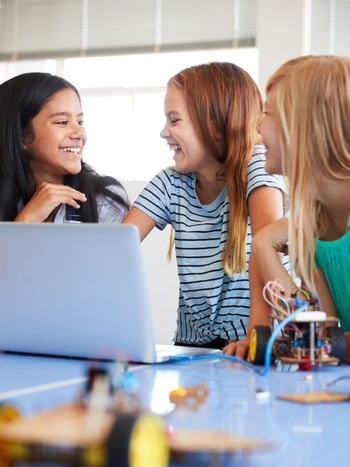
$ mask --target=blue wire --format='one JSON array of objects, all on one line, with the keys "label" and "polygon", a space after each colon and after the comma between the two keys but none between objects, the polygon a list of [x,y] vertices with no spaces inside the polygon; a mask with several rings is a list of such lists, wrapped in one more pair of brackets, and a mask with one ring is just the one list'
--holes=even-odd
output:
[{"label": "blue wire", "polygon": [[264,375],[265,375],[269,372],[271,363],[272,355],[273,344],[276,338],[279,333],[285,326],[287,324],[298,314],[305,311],[308,306],[308,302],[307,302],[292,313],[286,318],[281,322],[280,322],[271,335],[268,341],[265,352],[265,366]]},{"label": "blue wire", "polygon": [[240,363],[256,372],[261,375],[264,373],[257,367],[251,364],[245,360],[237,357],[217,353],[219,354],[197,355],[187,355],[171,356],[169,361],[179,362],[196,360],[219,359],[228,360]]},{"label": "blue wire", "polygon": [[271,335],[268,341],[265,352],[265,358],[264,362],[265,364],[264,371],[243,359],[233,356],[221,354],[197,355],[182,355],[170,357],[170,361],[179,362],[195,360],[220,359],[228,360],[240,363],[247,367],[251,369],[258,374],[262,376],[266,376],[270,370],[272,354],[273,344],[277,336],[282,329],[287,324],[298,314],[305,311],[309,304],[310,303],[306,302],[281,322],[279,324],[275,329]]}]

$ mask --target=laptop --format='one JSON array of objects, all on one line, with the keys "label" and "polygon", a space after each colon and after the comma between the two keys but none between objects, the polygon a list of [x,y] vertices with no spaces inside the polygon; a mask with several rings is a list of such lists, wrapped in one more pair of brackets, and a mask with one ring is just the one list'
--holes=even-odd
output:
[{"label": "laptop", "polygon": [[161,345],[157,351],[151,313],[148,297],[138,230],[132,225],[28,223],[18,223],[0,222],[0,351],[64,357],[150,363],[162,362],[198,354],[221,352],[214,349],[168,346]]}]

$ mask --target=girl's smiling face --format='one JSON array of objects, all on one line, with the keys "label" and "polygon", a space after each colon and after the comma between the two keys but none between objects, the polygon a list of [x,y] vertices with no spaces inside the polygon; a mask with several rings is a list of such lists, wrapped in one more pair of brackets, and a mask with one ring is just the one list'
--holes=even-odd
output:
[{"label": "girl's smiling face", "polygon": [[270,174],[283,174],[282,163],[282,153],[278,135],[278,131],[275,119],[275,94],[273,87],[267,95],[267,98],[265,104],[264,115],[261,123],[259,127],[259,133],[261,134],[263,142],[267,150],[265,168],[266,172]]},{"label": "girl's smiling face", "polygon": [[185,173],[190,172],[203,173],[214,170],[216,174],[218,164],[215,160],[209,153],[202,141],[200,137],[199,131],[192,122],[183,93],[173,85],[169,85],[165,96],[164,105],[164,111],[166,119],[166,123],[160,134],[162,138],[166,139],[169,149],[174,151],[175,170]]},{"label": "girl's smiling face", "polygon": [[31,130],[28,135],[23,138],[23,149],[27,152],[30,166],[38,185],[40,182],[62,183],[64,175],[71,174],[78,174],[81,170],[81,163],[83,152],[87,137],[83,124],[83,115],[81,105],[78,97],[74,91],[68,87],[53,94],[40,111],[31,122]]}]

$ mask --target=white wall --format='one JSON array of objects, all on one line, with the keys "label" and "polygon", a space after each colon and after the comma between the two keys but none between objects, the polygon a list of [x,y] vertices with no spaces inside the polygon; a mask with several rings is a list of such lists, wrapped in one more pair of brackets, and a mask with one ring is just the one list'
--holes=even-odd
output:
[{"label": "white wall", "polygon": [[308,54],[310,49],[310,30],[311,0],[257,0],[257,15],[256,44],[259,51],[259,76],[258,81],[260,89],[264,91],[266,82],[270,75],[281,65],[286,61],[297,56]]}]

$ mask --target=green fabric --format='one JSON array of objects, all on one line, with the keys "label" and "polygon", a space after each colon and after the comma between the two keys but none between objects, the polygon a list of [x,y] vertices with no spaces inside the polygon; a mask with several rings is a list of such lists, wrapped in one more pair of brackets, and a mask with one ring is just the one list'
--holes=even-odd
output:
[{"label": "green fabric", "polygon": [[350,215],[349,217],[347,231],[344,236],[334,241],[329,242],[318,240],[316,242],[316,265],[322,269],[326,279],[337,310],[342,328],[346,331],[350,331],[350,229]]}]

